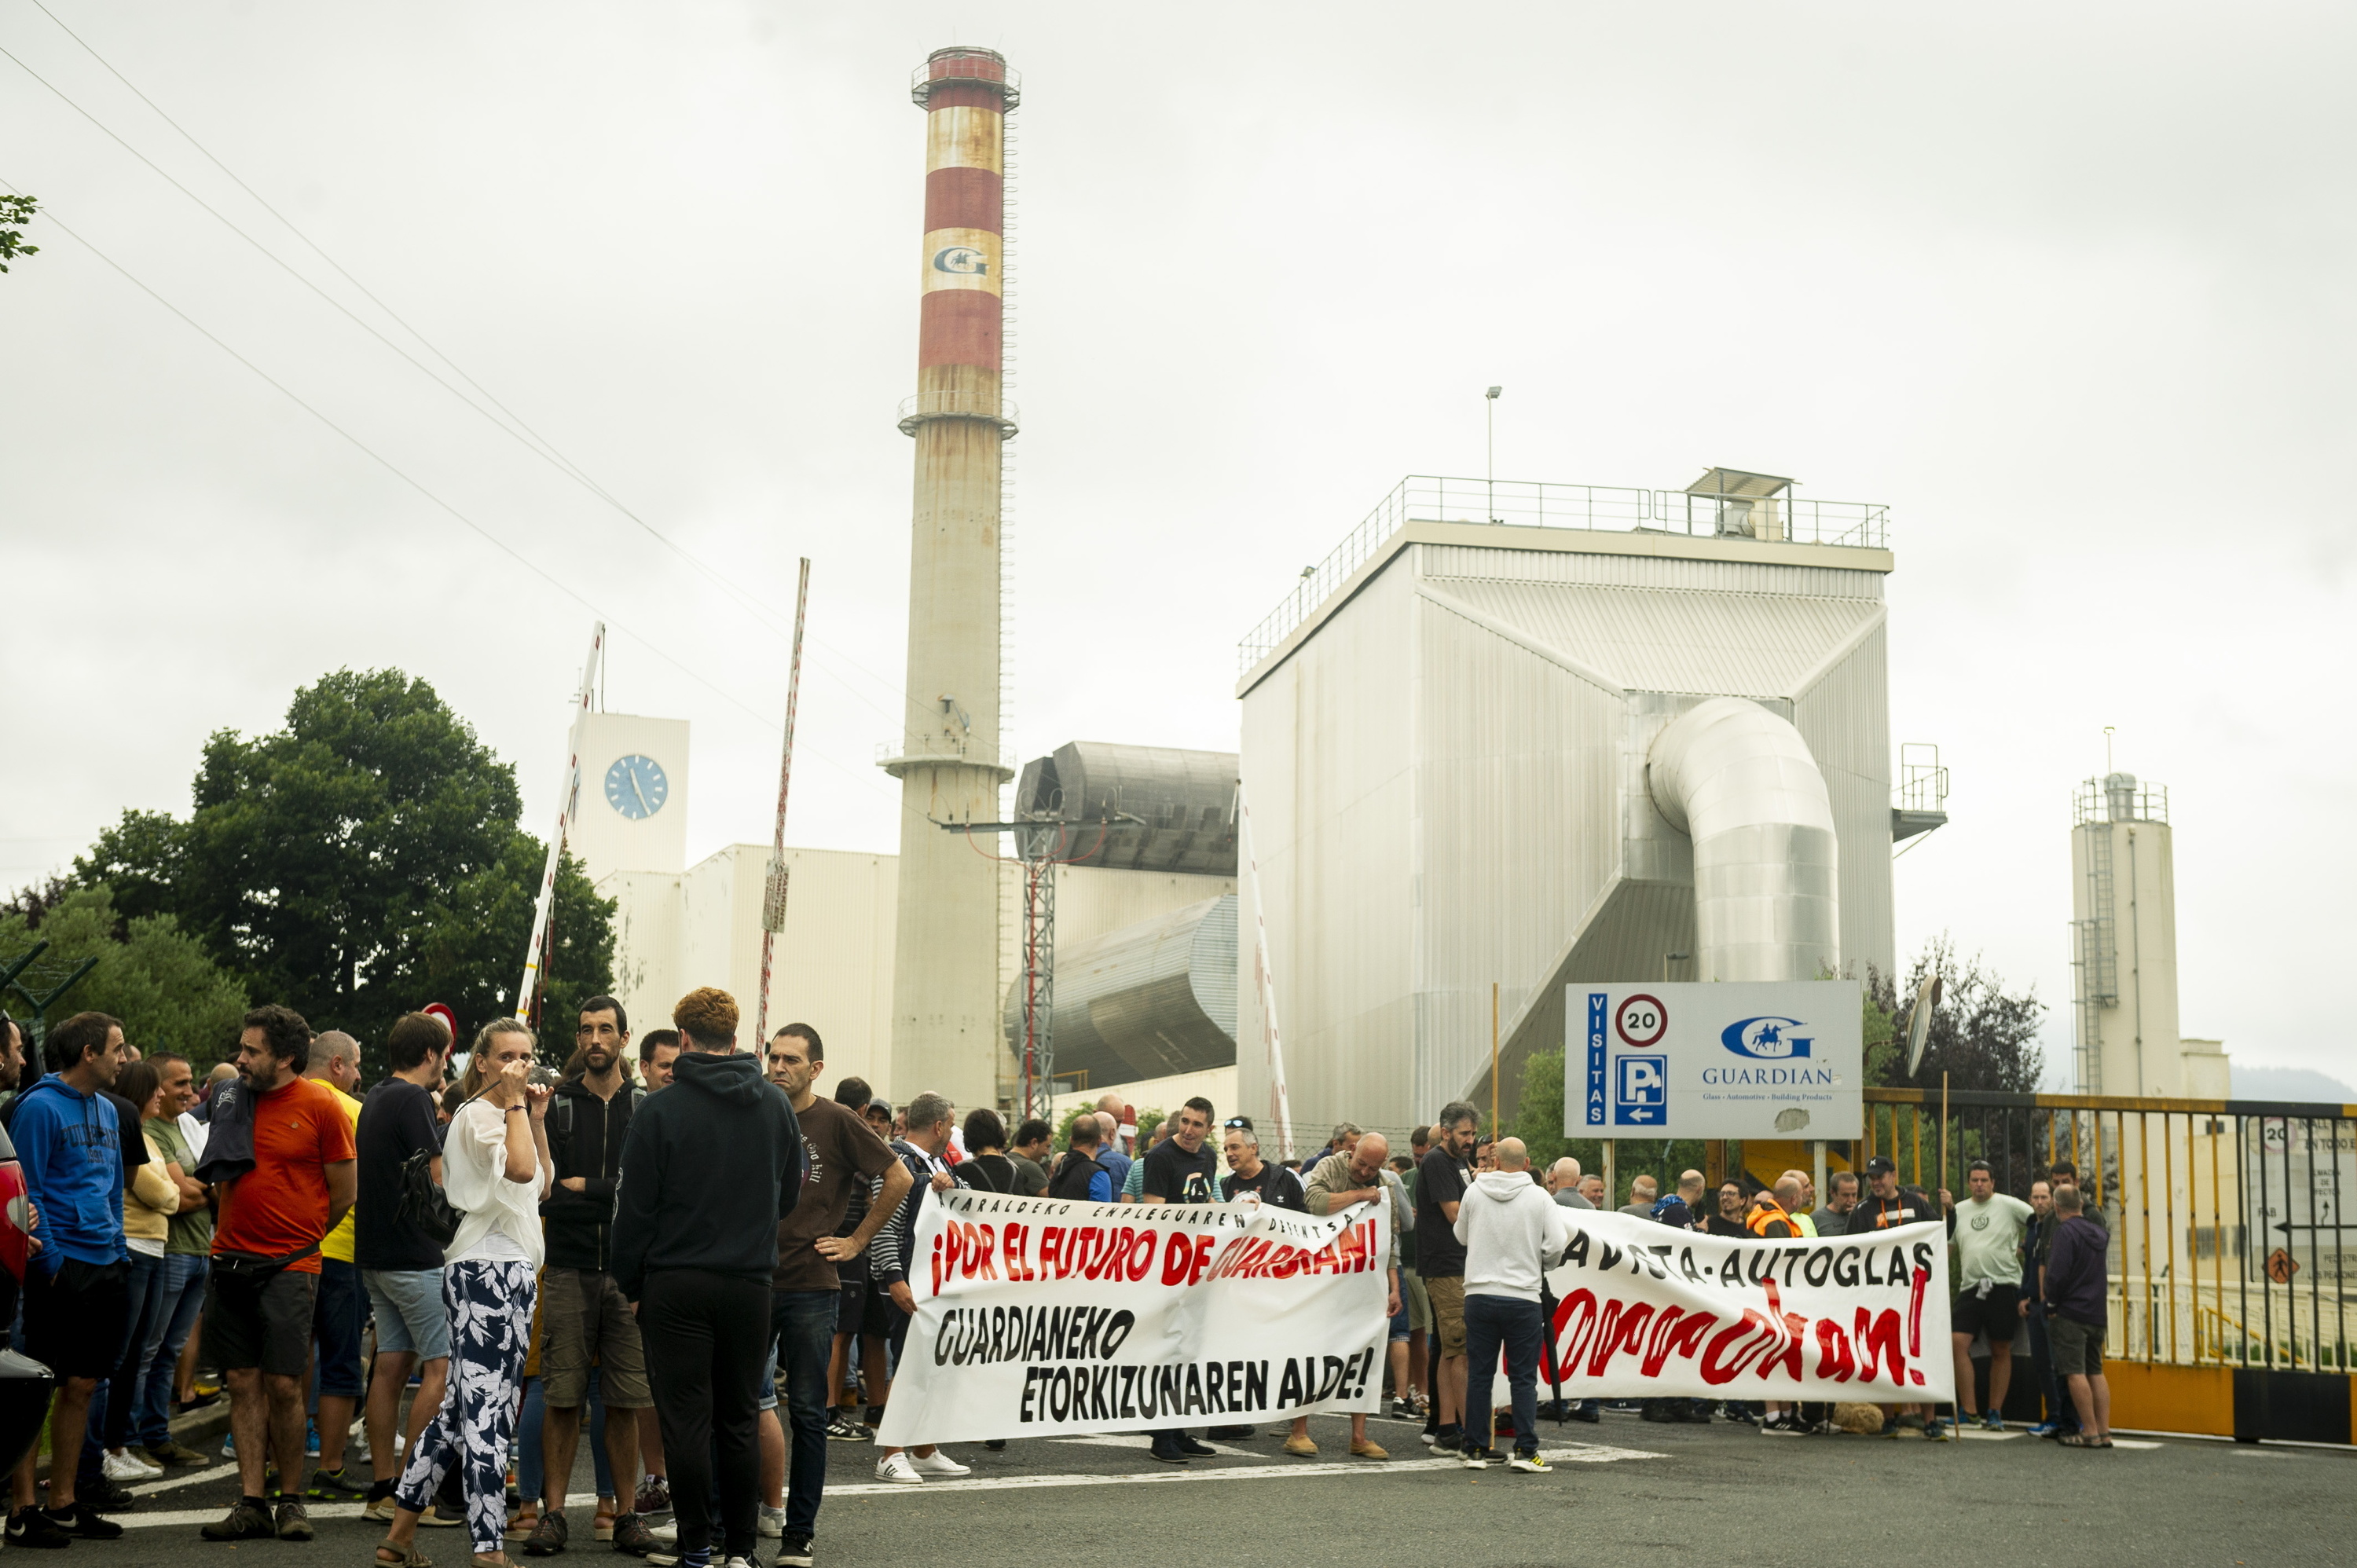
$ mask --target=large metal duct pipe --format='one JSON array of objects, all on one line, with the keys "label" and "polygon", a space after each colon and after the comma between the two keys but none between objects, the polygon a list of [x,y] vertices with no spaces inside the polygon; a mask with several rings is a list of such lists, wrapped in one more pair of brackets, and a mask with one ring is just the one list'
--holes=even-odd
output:
[{"label": "large metal duct pipe", "polygon": [[1750,701],[1721,697],[1704,702],[1667,725],[1649,750],[1648,788],[1662,816],[1692,837],[1697,924],[1696,977],[1706,981],[1811,981],[1839,968],[1838,852],[1827,786],[1803,738],[1791,723]]}]

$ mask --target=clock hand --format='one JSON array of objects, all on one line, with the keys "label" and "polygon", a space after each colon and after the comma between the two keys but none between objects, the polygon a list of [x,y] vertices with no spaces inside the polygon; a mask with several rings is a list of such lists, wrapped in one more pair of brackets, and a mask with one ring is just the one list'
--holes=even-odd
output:
[{"label": "clock hand", "polygon": [[653,809],[649,806],[640,784],[638,770],[632,768],[628,773],[633,792],[637,797],[643,811],[651,816]]}]

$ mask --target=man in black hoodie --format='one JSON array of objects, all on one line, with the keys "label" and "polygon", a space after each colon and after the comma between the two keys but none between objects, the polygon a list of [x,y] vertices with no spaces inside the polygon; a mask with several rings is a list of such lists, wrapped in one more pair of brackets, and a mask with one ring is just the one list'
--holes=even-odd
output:
[{"label": "man in black hoodie", "polygon": [[627,1297],[636,1303],[671,1479],[677,1527],[677,1562],[684,1568],[707,1568],[712,1560],[713,1453],[716,1451],[725,1556],[751,1562],[756,1545],[759,1484],[758,1398],[770,1343],[770,1298],[779,1223],[799,1202],[804,1172],[803,1144],[786,1095],[765,1080],[759,1059],[735,1051],[739,1009],[727,993],[704,987],[681,999],[672,1016],[683,1039],[670,1091],[649,1098],[631,1118],[622,1155],[612,1245],[612,1272]]},{"label": "man in black hoodie", "polygon": [[[618,999],[599,994],[581,1004],[576,1032],[580,1071],[557,1085],[545,1122],[554,1180],[541,1207],[547,1252],[541,1290],[545,1493],[541,1519],[522,1546],[527,1556],[546,1556],[565,1549],[569,1532],[564,1511],[593,1363],[598,1368],[608,1458],[626,1498],[640,1450],[637,1422],[651,1402],[640,1327],[611,1271],[615,1190],[630,1122],[646,1092],[630,1080],[623,1065],[630,1045],[627,1012]],[[646,1522],[633,1510],[616,1520],[613,1541],[616,1550],[640,1556],[655,1545]]]}]

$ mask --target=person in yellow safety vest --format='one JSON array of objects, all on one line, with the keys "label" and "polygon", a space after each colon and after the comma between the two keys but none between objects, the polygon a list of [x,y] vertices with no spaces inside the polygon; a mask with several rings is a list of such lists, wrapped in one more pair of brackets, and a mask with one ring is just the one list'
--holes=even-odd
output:
[{"label": "person in yellow safety vest", "polygon": [[[1754,1195],[1745,1223],[1751,1235],[1762,1239],[1792,1239],[1803,1234],[1790,1210],[1800,1199],[1801,1188],[1788,1173],[1772,1190],[1764,1189]],[[1764,1402],[1765,1413],[1760,1429],[1764,1435],[1804,1435],[1808,1429],[1793,1402]]]},{"label": "person in yellow safety vest", "polygon": [[[1813,1180],[1808,1174],[1796,1169],[1788,1169],[1775,1184],[1781,1204],[1799,1234],[1815,1240],[1818,1234],[1812,1212],[1815,1197]],[[1794,1184],[1794,1197],[1787,1200],[1781,1197],[1787,1182]]]}]

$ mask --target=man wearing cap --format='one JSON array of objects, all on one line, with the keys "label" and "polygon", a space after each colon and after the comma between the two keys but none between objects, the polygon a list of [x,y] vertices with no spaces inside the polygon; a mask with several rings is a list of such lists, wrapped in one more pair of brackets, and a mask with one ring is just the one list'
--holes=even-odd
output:
[{"label": "man wearing cap", "polygon": [[[1849,1214],[1844,1235],[1857,1237],[1905,1225],[1940,1221],[1944,1214],[1919,1187],[1901,1185],[1897,1179],[1895,1164],[1889,1155],[1875,1155],[1865,1165],[1868,1188]],[[1946,1440],[1948,1434],[1936,1416],[1935,1405],[1885,1406],[1884,1435],[1921,1435],[1937,1441]]]}]

